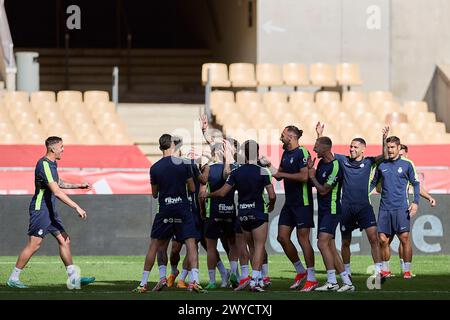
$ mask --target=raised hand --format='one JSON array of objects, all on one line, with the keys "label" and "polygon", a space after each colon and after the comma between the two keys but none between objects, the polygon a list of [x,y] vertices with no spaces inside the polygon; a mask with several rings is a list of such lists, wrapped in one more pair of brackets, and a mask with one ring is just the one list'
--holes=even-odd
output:
[{"label": "raised hand", "polygon": [[386,140],[388,136],[390,128],[388,127],[390,126],[386,126],[382,129],[383,139],[384,140]]},{"label": "raised hand", "polygon": [[207,129],[208,131],[208,119],[206,115],[204,114],[202,115],[201,115],[199,119],[201,128],[204,133]]},{"label": "raised hand", "polygon": [[319,138],[320,137],[323,135],[324,128],[324,124],[321,124],[320,121],[316,124],[316,132]]}]

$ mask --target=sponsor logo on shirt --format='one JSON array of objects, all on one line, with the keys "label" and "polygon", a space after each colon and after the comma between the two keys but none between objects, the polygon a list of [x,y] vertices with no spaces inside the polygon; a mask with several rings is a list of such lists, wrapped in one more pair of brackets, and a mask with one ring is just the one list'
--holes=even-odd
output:
[{"label": "sponsor logo on shirt", "polygon": [[323,179],[324,178],[326,177],[326,173],[325,171],[322,175]]},{"label": "sponsor logo on shirt", "polygon": [[222,211],[230,211],[234,210],[234,205],[231,205],[219,204],[219,210]]},{"label": "sponsor logo on shirt", "polygon": [[360,164],[360,168],[362,168],[366,165],[363,163],[362,163]]},{"label": "sponsor logo on shirt", "polygon": [[182,202],[182,198],[180,196],[176,198],[168,197],[164,199],[166,205],[168,205],[177,204]]},{"label": "sponsor logo on shirt", "polygon": [[290,164],[292,164],[294,160],[291,156],[290,160]]},{"label": "sponsor logo on shirt", "polygon": [[40,235],[43,235],[43,229],[39,229],[38,234],[38,235],[42,236]]},{"label": "sponsor logo on shirt", "polygon": [[399,167],[398,169],[398,173],[402,173],[403,171],[402,167]]},{"label": "sponsor logo on shirt", "polygon": [[246,209],[255,209],[256,207],[256,206],[255,202],[251,203],[245,203],[239,204],[239,209],[243,210]]},{"label": "sponsor logo on shirt", "polygon": [[163,223],[182,223],[182,219],[177,218],[173,219],[175,218],[165,218],[163,221]]}]

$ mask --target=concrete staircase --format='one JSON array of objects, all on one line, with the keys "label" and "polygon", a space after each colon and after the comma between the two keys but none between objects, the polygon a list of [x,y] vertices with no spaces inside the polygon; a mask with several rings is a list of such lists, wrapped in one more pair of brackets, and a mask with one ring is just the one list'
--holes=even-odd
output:
[{"label": "concrete staircase", "polygon": [[134,141],[151,162],[154,163],[161,158],[161,154],[158,141],[160,136],[165,133],[178,135],[182,137],[186,149],[191,144],[202,145],[203,139],[198,120],[204,109],[204,105],[196,104],[148,104],[120,103],[118,110],[119,115],[127,126],[128,132]]},{"label": "concrete staircase", "polygon": [[119,89],[119,102],[190,103],[204,103],[204,90],[201,84],[201,64],[211,61],[211,52],[206,49],[133,49],[129,51],[125,49],[69,49],[68,64],[68,76],[66,80],[65,49],[48,49],[22,48],[15,51],[39,51],[40,75],[40,84],[41,90],[48,90],[57,91],[67,89],[84,91],[89,90],[105,90],[111,92],[113,67],[118,65],[120,74]]}]

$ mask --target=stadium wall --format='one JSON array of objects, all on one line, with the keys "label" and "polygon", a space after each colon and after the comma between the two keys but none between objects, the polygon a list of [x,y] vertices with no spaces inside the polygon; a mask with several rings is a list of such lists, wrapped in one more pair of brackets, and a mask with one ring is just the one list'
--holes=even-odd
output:
[{"label": "stadium wall", "polygon": [[[58,209],[66,228],[72,239],[72,250],[75,255],[145,255],[147,250],[155,203],[149,195],[77,195],[72,198],[88,211],[88,221],[81,221],[73,210],[58,202]],[[415,254],[423,255],[434,254],[450,254],[450,218],[447,209],[450,205],[450,195],[435,195],[438,204],[437,208],[431,208],[426,202],[422,201],[419,210],[418,216],[412,221],[412,240]],[[29,196],[0,196],[0,256],[17,256],[25,244],[27,237]],[[269,253],[282,253],[281,247],[276,240],[278,217],[281,207],[284,202],[284,195],[279,194],[275,210],[270,215],[270,235],[266,246]],[[364,232],[354,231],[353,236],[354,241],[351,248],[354,254],[370,254],[370,247]],[[39,255],[58,255],[58,247],[51,236],[47,236],[40,250]],[[379,196],[373,196],[372,200],[375,210],[378,211]],[[396,239],[391,246],[394,252],[397,252],[398,242]],[[340,233],[338,230],[336,240],[337,244],[340,248]],[[313,249],[318,253],[316,241],[313,241]],[[316,237],[316,228],[311,236]]]}]

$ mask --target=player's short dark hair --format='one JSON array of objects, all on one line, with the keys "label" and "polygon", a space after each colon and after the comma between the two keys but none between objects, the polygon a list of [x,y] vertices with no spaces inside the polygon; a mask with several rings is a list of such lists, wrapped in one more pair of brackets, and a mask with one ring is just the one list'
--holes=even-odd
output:
[{"label": "player's short dark hair", "polygon": [[397,145],[401,145],[401,143],[400,138],[399,138],[395,136],[391,136],[386,139],[386,143],[395,143]]},{"label": "player's short dark hair", "polygon": [[45,145],[48,150],[49,148],[49,147],[62,141],[62,138],[57,136],[52,136],[48,137],[45,141]]},{"label": "player's short dark hair", "polygon": [[170,148],[172,143],[172,136],[169,134],[163,134],[159,139],[159,149],[162,151],[166,150]]},{"label": "player's short dark hair", "polygon": [[355,141],[361,143],[362,145],[366,146],[366,141],[362,138],[358,137],[356,138],[355,138],[351,141]]},{"label": "player's short dark hair", "polygon": [[232,145],[233,145],[236,151],[236,153],[238,153],[240,148],[240,146],[239,142],[235,139],[231,137],[227,137],[226,140]]},{"label": "player's short dark hair", "polygon": [[405,150],[406,153],[408,153],[408,146],[404,144],[399,145],[402,146],[400,148],[401,150]]},{"label": "player's short dark hair", "polygon": [[332,146],[332,141],[329,137],[323,136],[324,137],[319,137],[316,141],[321,144],[324,145],[328,146],[330,149]]},{"label": "player's short dark hair", "polygon": [[301,130],[297,127],[293,125],[288,125],[290,126],[286,126],[285,129],[286,129],[290,132],[294,134],[298,139],[302,136],[303,132],[303,130]]},{"label": "player's short dark hair", "polygon": [[257,142],[253,140],[248,140],[243,143],[243,147],[245,160],[246,162],[253,161],[257,161],[259,157],[259,146]]}]

